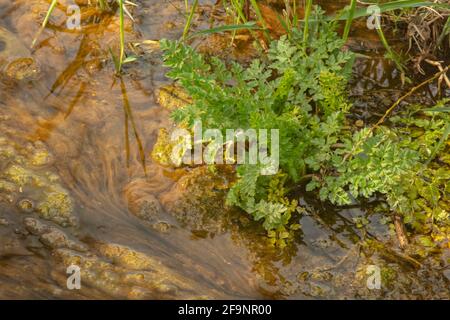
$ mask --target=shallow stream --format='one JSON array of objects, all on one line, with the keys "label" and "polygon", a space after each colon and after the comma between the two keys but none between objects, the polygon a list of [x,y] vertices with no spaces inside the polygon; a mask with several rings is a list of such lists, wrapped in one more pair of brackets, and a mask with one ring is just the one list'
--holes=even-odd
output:
[{"label": "shallow stream", "polygon": [[[339,209],[318,203],[313,197],[301,197],[300,202],[308,211],[301,219],[302,231],[283,251],[265,245],[263,229],[241,213],[223,208],[222,197],[231,178],[226,168],[220,177],[212,175],[207,169],[175,170],[163,168],[152,161],[150,154],[160,128],[171,128],[169,112],[158,104],[159,88],[170,83],[165,77],[158,50],[143,41],[180,37],[184,28],[183,0],[154,0],[138,1],[139,6],[133,10],[134,24],[127,19],[127,41],[142,44],[132,48],[141,56],[137,62],[126,65],[124,76],[116,77],[108,50],[118,51],[119,15],[100,14],[92,8],[82,6],[82,30],[68,30],[65,26],[67,0],[60,3],[32,51],[30,45],[39,28],[49,3],[42,0],[0,0],[0,298],[24,299],[67,298],[83,299],[218,298],[230,299],[267,298],[293,299],[304,298],[449,298],[449,252],[443,252],[421,261],[419,265],[403,256],[397,248],[396,239],[380,221],[381,216],[373,210],[377,200],[357,206]],[[357,61],[352,92],[358,111],[354,119],[365,121],[391,104],[401,94],[399,74],[371,47],[371,57]],[[72,263],[81,267],[81,290],[68,290],[66,268]],[[381,268],[382,288],[371,290],[367,284],[371,265]],[[370,234],[357,227],[351,219],[368,213]],[[200,23],[207,23],[211,3],[203,0]],[[430,87],[422,93],[424,100],[434,100],[437,91]],[[360,39],[356,33],[352,38],[355,45],[370,38],[363,29]],[[18,61],[7,69],[2,67],[12,61]],[[373,98],[367,101],[368,91]]]}]

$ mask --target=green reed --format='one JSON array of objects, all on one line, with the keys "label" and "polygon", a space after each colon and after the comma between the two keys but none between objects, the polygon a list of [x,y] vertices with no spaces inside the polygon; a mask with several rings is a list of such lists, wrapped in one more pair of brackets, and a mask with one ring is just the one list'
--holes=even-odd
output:
[{"label": "green reed", "polygon": [[119,65],[118,72],[120,73],[124,62],[125,52],[125,40],[124,21],[124,5],[123,0],[118,0],[119,2],[119,6],[120,26],[120,50]]},{"label": "green reed", "polygon": [[47,25],[51,15],[54,10],[56,6],[58,1],[56,0],[52,0],[52,1],[47,12],[45,17],[42,23],[40,28],[34,38],[31,45],[32,49],[34,47],[38,38]]},{"label": "green reed", "polygon": [[303,42],[304,46],[306,46],[308,39],[309,28],[310,18],[312,7],[312,0],[306,0],[306,4],[304,20],[304,25]]},{"label": "green reed", "polygon": [[356,10],[356,6],[357,0],[351,0],[351,2],[349,10],[348,18],[347,18],[343,34],[343,39],[345,42],[348,38],[353,20],[354,19],[354,15]]},{"label": "green reed", "polygon": [[[194,0],[194,2],[190,10],[189,9],[189,13],[187,16],[187,20],[184,29],[182,37],[184,39],[186,39],[187,36],[191,27],[193,18],[198,6],[198,0]],[[185,2],[186,9],[188,10],[188,4],[187,0]]]}]

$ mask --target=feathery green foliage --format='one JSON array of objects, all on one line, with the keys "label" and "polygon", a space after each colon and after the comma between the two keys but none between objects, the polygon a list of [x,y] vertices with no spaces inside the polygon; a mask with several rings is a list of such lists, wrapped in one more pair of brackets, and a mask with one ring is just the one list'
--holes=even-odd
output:
[{"label": "feathery green foliage", "polygon": [[[314,166],[314,159],[325,159],[329,156],[331,144],[336,143],[345,119],[344,115],[350,108],[344,93],[353,56],[350,52],[341,51],[344,42],[335,32],[335,24],[323,21],[309,28],[308,42],[304,45],[304,34],[302,29],[293,30],[290,40],[285,36],[271,44],[266,61],[254,60],[248,68],[233,62],[229,68],[216,57],[206,58],[180,42],[164,40],[160,42],[164,55],[164,64],[171,69],[166,76],[178,80],[193,99],[193,103],[175,111],[172,116],[175,121],[191,127],[197,118],[208,128],[274,129],[280,129],[280,164],[282,171],[287,173],[290,181],[298,181],[305,173],[308,166]],[[266,230],[278,230],[288,223],[290,216],[287,204],[269,202],[264,191],[267,178],[261,175],[258,166],[242,165],[238,170],[239,180],[229,193],[228,201],[229,205],[237,205],[253,215],[256,220],[263,219]],[[318,18],[324,14],[317,7],[313,14]]]},{"label": "feathery green foliage", "polygon": [[[216,57],[205,57],[181,42],[164,40],[160,41],[164,56],[164,65],[170,68],[166,76],[178,81],[194,102],[172,112],[173,119],[184,127],[192,127],[196,120],[201,120],[204,128],[233,129],[279,129],[280,172],[273,177],[261,175],[261,165],[240,164],[237,169],[237,182],[231,187],[227,199],[228,205],[238,206],[262,223],[272,240],[278,245],[283,246],[291,231],[297,229],[297,224],[292,224],[292,215],[299,210],[297,202],[288,200],[289,186],[301,181],[303,177],[314,176],[306,187],[306,192],[318,189],[320,198],[338,205],[352,204],[360,197],[369,198],[377,194],[383,194],[392,211],[403,215],[408,222],[431,219],[431,225],[441,224],[433,230],[442,230],[440,237],[447,237],[449,201],[448,192],[448,168],[440,171],[427,161],[443,150],[448,136],[446,123],[450,120],[447,113],[417,110],[406,117],[393,118],[398,124],[391,128],[382,125],[373,131],[368,128],[349,130],[346,117],[352,106],[346,95],[346,87],[354,57],[353,53],[341,50],[345,42],[335,32],[335,22],[325,21],[322,9],[315,8],[311,17],[317,23],[311,24],[306,39],[303,27],[294,29],[291,34],[272,42],[265,59],[256,59],[247,67],[234,63],[227,65]],[[445,100],[437,109],[444,108]]]}]

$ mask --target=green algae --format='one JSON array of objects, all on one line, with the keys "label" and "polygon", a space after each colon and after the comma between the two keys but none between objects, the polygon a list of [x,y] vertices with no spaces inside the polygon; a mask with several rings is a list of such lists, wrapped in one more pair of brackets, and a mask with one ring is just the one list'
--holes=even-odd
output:
[{"label": "green algae", "polygon": [[[41,170],[36,168],[47,165],[52,157],[43,143],[38,142],[25,148],[21,148],[12,143],[8,143],[6,138],[0,136],[0,155],[8,154],[8,164],[5,168],[0,168],[0,190],[8,196],[8,200],[16,198],[17,206],[22,212],[31,213],[35,212],[43,219],[50,220],[62,226],[75,226],[77,223],[74,212],[75,208],[74,202],[69,193],[60,183],[59,178],[56,173],[46,170]],[[30,206],[31,203],[36,203],[36,205]]]},{"label": "green algae", "polygon": [[75,221],[73,216],[74,206],[73,201],[67,191],[63,189],[59,189],[51,192],[47,193],[44,200],[38,204],[37,209],[41,217],[48,220],[51,220],[63,226],[68,225],[74,225]]}]

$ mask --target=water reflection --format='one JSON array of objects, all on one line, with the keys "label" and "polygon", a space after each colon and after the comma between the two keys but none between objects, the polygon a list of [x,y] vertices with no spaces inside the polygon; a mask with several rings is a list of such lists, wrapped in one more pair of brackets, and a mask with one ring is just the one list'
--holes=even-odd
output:
[{"label": "water reflection", "polygon": [[131,128],[138,146],[139,154],[141,162],[145,175],[147,175],[146,168],[146,158],[145,153],[142,142],[136,127],[135,121],[133,117],[132,109],[130,105],[124,81],[123,81],[122,77],[119,77],[120,83],[121,91],[123,99],[123,105],[125,117],[124,118],[125,137],[126,141],[125,143],[126,147],[127,161],[127,166],[130,167],[130,151],[129,128],[129,124],[131,124]]}]

